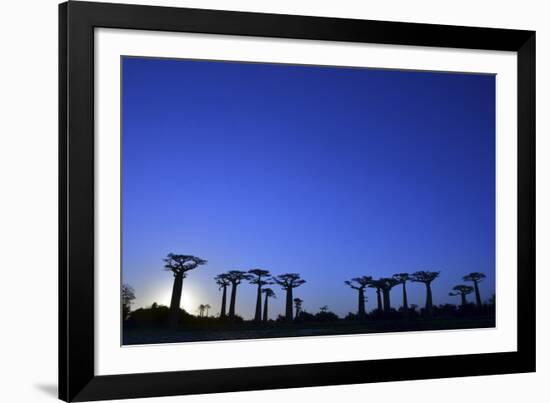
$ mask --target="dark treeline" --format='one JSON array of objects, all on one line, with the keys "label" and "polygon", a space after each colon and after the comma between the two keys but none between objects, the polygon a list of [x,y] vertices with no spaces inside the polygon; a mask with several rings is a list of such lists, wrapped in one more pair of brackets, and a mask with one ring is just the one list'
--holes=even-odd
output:
[{"label": "dark treeline", "polygon": [[[237,312],[238,287],[244,282],[256,286],[256,295],[253,319],[249,322],[257,324],[270,322],[281,323],[326,322],[342,320],[409,319],[417,317],[436,318],[441,316],[448,317],[459,317],[481,315],[494,315],[495,299],[493,295],[486,304],[482,303],[479,284],[485,277],[484,273],[475,272],[462,276],[462,281],[473,285],[458,284],[452,288],[448,295],[460,297],[460,304],[433,305],[432,285],[440,275],[440,271],[418,271],[411,273],[396,273],[390,277],[374,278],[370,276],[359,276],[343,282],[357,293],[357,311],[348,313],[345,318],[340,318],[326,306],[320,307],[318,313],[312,314],[303,309],[303,299],[294,296],[295,290],[307,282],[297,273],[286,273],[273,276],[269,270],[257,268],[246,271],[232,270],[217,275],[212,279],[221,292],[220,312],[217,317],[209,316],[210,304],[200,304],[197,309],[198,315],[193,315],[180,308],[184,280],[190,271],[206,264],[206,260],[190,255],[179,255],[171,253],[164,260],[165,269],[173,274],[174,279],[170,307],[154,304],[149,308],[141,308],[134,311],[130,309],[132,302],[135,298],[135,291],[127,284],[122,285],[122,311],[123,321],[132,322],[176,326],[206,323],[241,323],[245,320]],[[285,314],[277,317],[274,321],[269,319],[269,299],[276,299],[276,293],[269,285],[278,286],[285,294]],[[406,284],[410,282],[422,283],[425,287],[425,305],[421,308],[408,302]],[[398,310],[391,306],[391,290],[398,285],[402,295]],[[367,289],[372,289],[376,297],[376,309],[366,312]],[[475,303],[468,302],[468,296],[475,293]]]},{"label": "dark treeline", "polygon": [[[406,283],[411,282],[424,283],[426,290],[425,304],[419,314],[430,317],[435,314],[487,314],[494,310],[494,296],[490,299],[488,304],[482,304],[479,288],[479,284],[486,276],[482,273],[474,272],[462,277],[463,282],[472,282],[474,286],[459,284],[453,287],[450,296],[461,296],[461,302],[459,306],[448,304],[434,306],[432,292],[432,284],[440,275],[440,271],[417,271],[412,273],[398,273],[390,277],[374,279],[370,276],[357,277],[343,282],[358,292],[358,307],[355,317],[363,320],[366,316],[365,303],[366,299],[365,288],[372,288],[376,290],[377,308],[371,312],[371,316],[387,316],[396,311],[391,305],[390,292],[394,287],[401,285],[402,289],[402,302],[398,311],[405,317],[418,314],[416,305],[409,305],[408,301]],[[469,303],[466,296],[476,290],[476,304]]]}]

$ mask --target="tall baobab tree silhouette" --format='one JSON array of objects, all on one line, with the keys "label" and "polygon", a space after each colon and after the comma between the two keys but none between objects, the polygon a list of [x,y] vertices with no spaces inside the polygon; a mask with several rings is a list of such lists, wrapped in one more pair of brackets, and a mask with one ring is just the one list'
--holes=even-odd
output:
[{"label": "tall baobab tree silhouette", "polygon": [[285,312],[286,320],[290,322],[293,318],[293,289],[300,286],[306,282],[304,279],[301,279],[299,273],[288,273],[279,275],[272,278],[274,282],[281,286],[282,289],[286,291],[286,307]]},{"label": "tall baobab tree silhouette", "polygon": [[254,321],[257,323],[261,322],[261,302],[262,286],[270,283],[262,279],[269,277],[270,273],[268,270],[258,269],[253,269],[248,271],[252,278],[251,277],[250,283],[257,285],[257,294],[255,312]]},{"label": "tall baobab tree silhouette", "polygon": [[362,277],[357,277],[345,282],[349,287],[358,291],[358,309],[357,314],[359,319],[365,319],[365,295],[364,290],[367,286],[371,284],[373,278],[369,276],[360,276]]},{"label": "tall baobab tree silhouette", "polygon": [[398,273],[393,275],[393,278],[397,280],[403,287],[403,310],[405,313],[409,311],[409,303],[407,299],[407,288],[406,284],[411,278],[408,273]]},{"label": "tall baobab tree silhouette", "polygon": [[399,282],[402,286],[402,294],[403,298],[402,302],[403,312],[408,315],[408,308],[409,310],[408,303],[406,287],[406,282],[410,280],[410,277],[408,273],[399,273],[393,275],[393,278]]},{"label": "tall baobab tree silhouette", "polygon": [[426,288],[426,298],[425,311],[426,315],[431,316],[433,304],[432,297],[431,283],[438,277],[439,277],[440,271],[435,272],[429,271],[416,271],[411,276],[411,280],[414,282],[420,282],[425,284]]},{"label": "tall baobab tree silhouette", "polygon": [[183,255],[170,253],[163,260],[165,263],[165,270],[173,272],[174,278],[174,282],[171,299],[170,307],[169,324],[173,326],[177,325],[179,317],[182,291],[183,279],[186,278],[188,272],[196,268],[200,265],[204,265],[208,261],[191,255]]},{"label": "tall baobab tree silhouette", "polygon": [[204,306],[206,313],[206,317],[208,317],[209,310],[211,309],[211,305],[207,304],[204,305]]},{"label": "tall baobab tree silhouette", "polygon": [[226,317],[226,307],[227,287],[231,284],[229,280],[227,273],[223,273],[218,275],[214,278],[214,279],[219,287],[219,290],[222,290],[222,298],[220,314],[220,318],[222,318],[222,319]]},{"label": "tall baobab tree silhouette", "polygon": [[387,313],[391,311],[390,292],[392,288],[399,284],[399,281],[393,278],[381,278],[379,280],[383,297],[383,304],[384,312]]},{"label": "tall baobab tree silhouette", "polygon": [[482,305],[480,293],[478,284],[486,278],[485,274],[478,272],[473,272],[463,277],[463,281],[466,281],[473,282],[474,286],[476,300],[476,304],[478,308]]},{"label": "tall baobab tree silhouette", "polygon": [[472,286],[464,285],[458,285],[453,287],[453,292],[448,293],[451,296],[456,296],[460,295],[461,299],[461,304],[463,308],[467,305],[467,301],[466,296],[474,291],[474,289]]},{"label": "tall baobab tree silhouette", "polygon": [[268,302],[269,298],[276,298],[275,292],[270,288],[265,288],[261,290],[265,295],[263,311],[263,323],[267,322],[268,318]]},{"label": "tall baobab tree silhouette", "polygon": [[382,302],[381,291],[383,286],[383,282],[380,280],[371,280],[369,285],[368,286],[369,288],[373,288],[376,290],[377,300],[377,309],[380,313],[381,312],[383,311]]},{"label": "tall baobab tree silhouette", "polygon": [[295,309],[295,315],[296,319],[298,317],[300,313],[302,308],[303,300],[299,298],[294,298],[293,301],[294,301]]},{"label": "tall baobab tree silhouette", "polygon": [[251,276],[243,271],[236,270],[232,270],[226,273],[228,279],[232,286],[231,291],[230,303],[228,315],[230,319],[235,317],[235,312],[236,298],[237,286],[243,281],[250,280]]},{"label": "tall baobab tree silhouette", "polygon": [[201,317],[203,317],[205,309],[205,305],[204,304],[200,304],[198,308],[200,318]]},{"label": "tall baobab tree silhouette", "polygon": [[127,284],[123,284],[121,288],[122,311],[122,320],[126,319],[130,313],[132,301],[135,300],[135,292],[133,288]]}]

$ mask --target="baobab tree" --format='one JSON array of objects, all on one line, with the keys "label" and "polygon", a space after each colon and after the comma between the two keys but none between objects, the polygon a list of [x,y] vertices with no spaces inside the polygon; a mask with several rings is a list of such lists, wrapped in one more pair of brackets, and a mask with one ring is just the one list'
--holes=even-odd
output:
[{"label": "baobab tree", "polygon": [[293,318],[293,289],[300,286],[306,282],[304,279],[301,279],[299,273],[286,273],[272,278],[274,282],[281,286],[282,289],[286,291],[286,307],[285,312],[286,320],[290,322]]},{"label": "baobab tree", "polygon": [[253,269],[248,271],[252,278],[251,277],[250,283],[257,285],[257,294],[255,312],[254,321],[257,323],[261,322],[261,302],[262,286],[269,284],[271,284],[263,279],[267,278],[270,274],[269,270],[257,269]]},{"label": "baobab tree", "polygon": [[377,300],[377,310],[380,312],[384,311],[383,310],[382,306],[382,302],[381,291],[383,286],[383,282],[380,280],[371,280],[368,286],[369,288],[373,288],[376,290]]},{"label": "baobab tree", "polygon": [[206,317],[208,317],[209,310],[211,309],[211,305],[207,304],[204,305],[206,312]]},{"label": "baobab tree", "polygon": [[182,255],[170,253],[162,260],[166,263],[164,267],[166,271],[171,271],[174,276],[174,282],[171,299],[170,307],[169,324],[173,326],[177,325],[179,317],[182,291],[183,279],[186,278],[189,271],[207,263],[207,261],[203,259],[190,255]]},{"label": "baobab tree", "polygon": [[130,313],[132,301],[135,300],[135,293],[134,289],[130,286],[126,284],[123,284],[121,288],[122,311],[122,320],[126,319]]},{"label": "baobab tree", "polygon": [[295,317],[297,318],[299,315],[301,311],[303,300],[299,298],[294,298],[293,301],[294,301],[295,309]]},{"label": "baobab tree", "polygon": [[229,315],[228,313],[229,318],[235,318],[235,313],[236,297],[237,287],[242,281],[246,281],[251,279],[250,275],[243,271],[236,270],[232,270],[226,273],[228,279],[232,286],[231,290],[231,294],[229,310]]},{"label": "baobab tree", "polygon": [[205,305],[204,304],[200,304],[198,308],[200,318],[201,317],[203,317],[205,309]]},{"label": "baobab tree", "polygon": [[439,277],[440,271],[435,272],[429,271],[417,271],[411,275],[411,280],[414,282],[419,282],[423,283],[426,287],[426,298],[425,311],[426,315],[431,316],[433,304],[432,299],[431,283],[438,277]]},{"label": "baobab tree", "polygon": [[276,298],[275,292],[270,288],[265,288],[261,290],[265,295],[263,311],[263,323],[267,322],[268,318],[268,302],[269,298]]},{"label": "baobab tree", "polygon": [[220,314],[220,318],[222,318],[222,319],[226,317],[226,305],[227,287],[231,284],[228,278],[228,277],[227,273],[223,273],[218,275],[214,278],[216,282],[216,284],[219,286],[219,290],[222,290],[222,298]]},{"label": "baobab tree", "polygon": [[453,287],[453,292],[448,293],[451,296],[456,296],[460,295],[461,299],[461,304],[463,308],[467,305],[467,301],[466,296],[471,293],[472,293],[474,289],[472,286],[464,285],[457,285]]},{"label": "baobab tree", "polygon": [[378,280],[382,292],[383,298],[383,305],[385,313],[390,313],[391,309],[390,294],[391,289],[397,285],[399,281],[393,278],[382,278]]},{"label": "baobab tree", "polygon": [[474,286],[476,300],[476,304],[478,308],[482,306],[481,298],[478,284],[486,278],[485,274],[478,272],[473,272],[463,277],[463,281],[466,281],[473,282]]},{"label": "baobab tree", "polygon": [[402,293],[403,299],[402,303],[403,311],[406,315],[408,312],[408,308],[409,310],[408,304],[406,286],[406,282],[410,280],[410,277],[408,273],[399,273],[393,275],[393,278],[398,281],[398,283],[402,284]]},{"label": "baobab tree", "polygon": [[365,319],[365,296],[364,289],[372,283],[372,277],[368,276],[360,276],[362,277],[357,277],[345,282],[349,287],[358,291],[358,309],[357,314],[359,319]]}]

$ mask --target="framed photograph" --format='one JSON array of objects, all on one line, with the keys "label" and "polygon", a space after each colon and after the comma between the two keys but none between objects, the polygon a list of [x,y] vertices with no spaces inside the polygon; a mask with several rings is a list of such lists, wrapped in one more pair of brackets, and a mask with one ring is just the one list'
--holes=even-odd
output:
[{"label": "framed photograph", "polygon": [[528,31],[99,3],[78,2],[59,5],[60,240],[59,245],[59,397],[66,402],[527,372],[535,371],[535,32]]}]

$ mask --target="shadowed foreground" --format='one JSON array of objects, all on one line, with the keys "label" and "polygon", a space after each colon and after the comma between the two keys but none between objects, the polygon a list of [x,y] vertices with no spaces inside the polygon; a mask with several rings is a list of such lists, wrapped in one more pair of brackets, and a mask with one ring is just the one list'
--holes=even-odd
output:
[{"label": "shadowed foreground", "polygon": [[387,320],[380,320],[361,323],[343,320],[327,323],[310,323],[282,325],[278,324],[269,324],[259,325],[251,323],[236,324],[231,326],[226,324],[203,326],[194,326],[190,328],[144,327],[124,328],[123,335],[123,345],[189,342],[270,338],[354,334],[435,330],[470,329],[495,327],[495,316],[481,316],[479,317],[458,318],[416,319],[403,321]]}]

